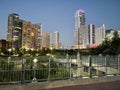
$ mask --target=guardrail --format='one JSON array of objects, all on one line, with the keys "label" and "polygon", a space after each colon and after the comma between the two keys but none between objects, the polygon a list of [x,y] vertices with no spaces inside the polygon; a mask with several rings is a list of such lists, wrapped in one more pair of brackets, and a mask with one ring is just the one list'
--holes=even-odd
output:
[{"label": "guardrail", "polygon": [[120,73],[120,57],[118,56],[99,56],[101,55],[95,56],[88,55],[84,56],[80,56],[79,54],[76,56],[70,56],[68,55],[60,57],[49,55],[51,56],[47,56],[33,57],[19,57],[19,60],[13,60],[15,59],[8,57],[6,60],[0,59],[0,84],[13,84],[22,83],[20,84],[29,83],[34,83],[46,81],[55,80],[63,80],[81,78],[79,79],[86,78],[93,78],[106,76],[113,75],[119,75]]}]

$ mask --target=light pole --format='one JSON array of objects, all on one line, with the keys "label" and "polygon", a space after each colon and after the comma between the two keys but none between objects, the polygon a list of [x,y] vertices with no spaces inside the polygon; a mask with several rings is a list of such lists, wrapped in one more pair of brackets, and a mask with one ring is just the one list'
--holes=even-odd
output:
[{"label": "light pole", "polygon": [[33,59],[34,65],[33,67],[34,71],[34,76],[32,81],[33,83],[37,82],[36,75],[35,77],[36,73],[35,68],[36,68],[36,64],[38,60],[35,58]]},{"label": "light pole", "polygon": [[11,57],[11,51],[13,50],[9,49],[8,50],[9,54],[8,61],[8,65],[11,58],[10,55]]},{"label": "light pole", "polygon": [[31,48],[30,51],[30,55],[32,58],[33,54],[33,48]]}]

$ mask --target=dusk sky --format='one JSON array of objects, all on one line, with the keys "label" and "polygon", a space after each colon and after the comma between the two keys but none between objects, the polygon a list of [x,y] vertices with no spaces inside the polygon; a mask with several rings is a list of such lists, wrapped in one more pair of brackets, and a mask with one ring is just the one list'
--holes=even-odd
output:
[{"label": "dusk sky", "polygon": [[85,11],[86,23],[87,24],[94,24],[96,28],[97,27],[103,26],[101,25],[105,23],[106,29],[119,29],[120,27],[120,0],[0,0],[0,39],[6,39],[7,37],[7,31],[8,15],[12,13],[16,13],[19,14],[20,18],[21,19],[23,20],[32,22],[33,24],[37,23],[41,23],[43,27],[43,32],[49,32],[54,33],[52,32],[58,31],[60,34],[60,41],[65,47],[74,45],[74,40],[75,22],[75,13],[78,9],[82,9]]}]

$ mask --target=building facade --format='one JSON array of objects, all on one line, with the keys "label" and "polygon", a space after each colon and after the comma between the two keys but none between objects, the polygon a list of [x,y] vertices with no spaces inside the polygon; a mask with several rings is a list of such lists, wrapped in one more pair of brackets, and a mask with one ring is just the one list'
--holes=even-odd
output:
[{"label": "building facade", "polygon": [[8,19],[8,28],[7,41],[12,41],[12,48],[21,48],[22,34],[22,23],[23,21],[19,19],[19,15],[14,13],[13,14],[9,14]]},{"label": "building facade", "polygon": [[75,34],[75,47],[79,49],[87,48],[88,40],[88,32],[86,26],[86,21],[85,14],[84,10],[80,10],[82,9],[78,10],[77,10],[75,14],[75,31],[76,29]]},{"label": "building facade", "polygon": [[42,47],[42,24],[38,23],[40,24],[35,24],[35,28],[37,33],[36,34],[36,49],[41,49]]},{"label": "building facade", "polygon": [[8,41],[12,41],[13,39],[12,32],[13,34],[14,26],[15,22],[13,21],[18,20],[19,20],[19,15],[14,13],[10,14],[9,13],[8,20],[8,26],[7,39]]},{"label": "building facade", "polygon": [[90,48],[94,46],[95,46],[95,25],[91,24],[89,24],[88,27],[88,40],[89,46]]},{"label": "building facade", "polygon": [[57,31],[55,32],[54,33],[54,47],[55,49],[59,49],[59,32]]},{"label": "building facade", "polygon": [[50,48],[51,46],[51,33],[49,32],[42,32],[42,48]]},{"label": "building facade", "polygon": [[104,42],[105,36],[105,25],[104,24],[100,27],[95,29],[95,37],[96,35],[95,42],[97,43],[95,43],[97,46],[101,44],[102,44],[103,40]]},{"label": "building facade", "polygon": [[22,35],[22,48],[29,49],[33,49],[35,46],[35,38],[34,27],[32,23],[30,22],[23,21],[25,22],[23,22]]},{"label": "building facade", "polygon": [[30,22],[28,22],[24,20],[19,19],[19,15],[17,14],[11,13],[13,14],[9,14],[8,19],[8,28],[7,41],[11,41],[12,43],[12,48],[16,48],[14,49],[18,48],[33,49],[40,49],[41,47],[41,39],[42,25],[40,24],[33,24]]}]

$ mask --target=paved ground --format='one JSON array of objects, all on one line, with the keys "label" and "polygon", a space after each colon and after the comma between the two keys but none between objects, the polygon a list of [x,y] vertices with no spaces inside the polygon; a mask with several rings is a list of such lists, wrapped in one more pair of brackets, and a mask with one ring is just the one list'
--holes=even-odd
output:
[{"label": "paved ground", "polygon": [[56,88],[50,89],[46,89],[49,90],[120,90],[120,81],[112,81],[114,82],[109,82],[101,83],[93,84],[81,85],[69,86]]},{"label": "paved ground", "polygon": [[17,84],[13,85],[0,85],[0,90],[120,90],[120,75],[116,76],[104,77],[95,78],[89,79],[91,78],[83,79],[74,79],[68,80],[52,81],[45,82],[33,83],[24,84],[20,85],[22,84],[15,85]]}]

